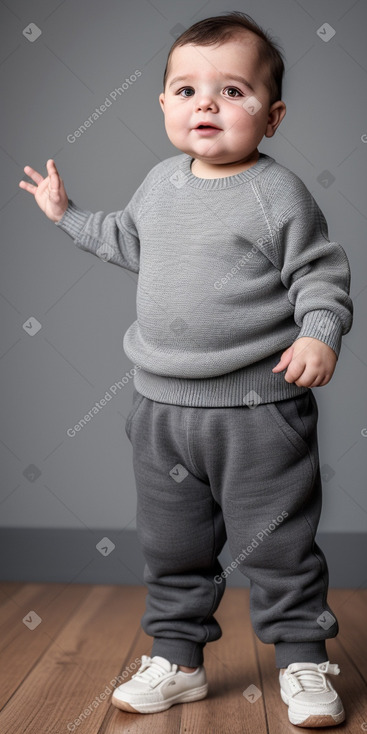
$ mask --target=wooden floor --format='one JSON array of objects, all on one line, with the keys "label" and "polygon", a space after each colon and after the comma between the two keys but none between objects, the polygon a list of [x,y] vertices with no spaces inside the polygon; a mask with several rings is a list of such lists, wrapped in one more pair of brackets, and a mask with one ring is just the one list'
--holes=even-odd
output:
[{"label": "wooden floor", "polygon": [[[110,704],[115,677],[122,675],[143,654],[150,654],[152,640],[141,630],[140,622],[145,606],[146,588],[133,586],[95,586],[67,584],[28,584],[6,582],[0,584],[0,734],[66,734],[71,730],[83,734],[146,734],[283,734],[287,732],[316,731],[293,727],[288,720],[286,707],[279,695],[278,673],[274,666],[274,646],[262,644],[254,635],[249,618],[249,593],[247,589],[227,589],[216,615],[223,631],[222,639],[205,646],[205,664],[209,685],[208,698],[198,702],[176,705],[164,713],[145,715],[122,712]],[[328,600],[339,621],[339,636],[327,643],[330,662],[339,664],[342,674],[332,679],[343,700],[347,715],[347,721],[338,727],[321,730],[357,734],[367,730],[367,590],[330,590]],[[262,693],[252,704],[242,694],[251,684]],[[36,627],[37,615],[42,620]]]}]

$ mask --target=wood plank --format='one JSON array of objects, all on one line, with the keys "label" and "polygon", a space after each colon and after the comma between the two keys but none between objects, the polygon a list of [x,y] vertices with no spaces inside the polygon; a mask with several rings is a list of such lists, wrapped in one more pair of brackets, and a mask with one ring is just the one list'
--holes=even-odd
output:
[{"label": "wood plank", "polygon": [[24,586],[24,582],[8,581],[2,581],[0,584],[0,606],[5,603],[14,595]]},{"label": "wood plank", "polygon": [[354,599],[358,599],[358,604],[365,608],[365,612],[367,612],[367,589],[356,588],[358,589],[333,589],[329,590],[330,607],[335,607],[335,614],[338,614],[340,609],[347,605],[353,604]]},{"label": "wood plank", "polygon": [[[143,587],[130,587],[99,586],[88,588],[89,592],[76,613],[54,638],[42,658],[31,671],[0,714],[0,731],[4,734],[17,734],[21,731],[33,734],[46,731],[55,734],[65,734],[72,723],[87,709],[89,713],[89,721],[84,727],[97,733],[110,704],[108,689],[115,676],[122,672],[126,658],[130,658],[129,652],[139,628],[140,616],[146,591]],[[63,595],[59,598],[62,607],[66,599]]]},{"label": "wood plank", "polygon": [[[69,617],[73,614],[86,596],[90,594],[90,587],[83,585],[49,584],[34,584],[22,583],[20,589],[6,599],[0,608],[0,653],[1,657],[0,678],[0,710],[26,678],[28,673],[42,656]],[[35,611],[42,621],[38,626],[31,630],[22,621],[24,617],[30,619],[28,615],[30,611]]]},{"label": "wood plank", "polygon": [[[366,613],[367,611],[367,590],[344,590],[337,589],[329,591],[329,602],[332,609],[338,620],[339,626],[339,633],[337,638],[344,649],[367,683],[367,656],[366,658],[367,644]],[[367,711],[367,694],[365,697],[365,705]]]}]

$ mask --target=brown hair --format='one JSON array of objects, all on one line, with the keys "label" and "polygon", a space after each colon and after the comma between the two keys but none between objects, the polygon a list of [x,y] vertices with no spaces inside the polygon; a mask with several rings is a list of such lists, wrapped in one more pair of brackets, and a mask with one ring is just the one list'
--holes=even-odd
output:
[{"label": "brown hair", "polygon": [[169,52],[163,78],[163,89],[165,89],[166,82],[169,71],[169,66],[173,51],[179,46],[190,44],[201,45],[212,45],[217,42],[223,43],[243,31],[255,33],[259,40],[258,45],[261,68],[268,67],[265,81],[270,93],[270,105],[281,99],[282,91],[282,80],[284,72],[283,54],[279,44],[248,15],[237,10],[224,15],[211,17],[197,22],[187,29],[175,40]]}]

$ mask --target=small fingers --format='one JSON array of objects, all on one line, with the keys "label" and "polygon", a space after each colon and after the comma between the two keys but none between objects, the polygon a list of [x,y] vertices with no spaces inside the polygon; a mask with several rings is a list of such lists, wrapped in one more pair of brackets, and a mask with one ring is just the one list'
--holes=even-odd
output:
[{"label": "small fingers", "polygon": [[317,387],[326,385],[330,380],[331,378],[331,376],[327,375],[325,377],[317,378],[310,387]]},{"label": "small fingers", "polygon": [[321,386],[327,383],[328,379],[321,375],[313,373],[307,372],[306,369],[296,382],[297,385],[301,387],[309,387],[309,388]]},{"label": "small fingers", "polygon": [[59,178],[59,174],[55,163],[53,159],[48,159],[46,163],[47,173],[48,171],[49,176],[51,176],[54,174],[56,174]]},{"label": "small fingers", "polygon": [[294,368],[292,369],[288,369],[284,377],[285,381],[291,383],[295,382],[297,384],[299,383],[297,382],[301,377],[303,375],[302,370],[297,370]]},{"label": "small fingers", "polygon": [[33,194],[34,194],[37,189],[37,187],[25,181],[21,180],[19,183],[19,187]]},{"label": "small fingers", "polygon": [[53,159],[49,159],[46,164],[47,169],[49,176],[50,181],[49,186],[51,191],[59,191],[61,179],[57,170],[55,163]]},{"label": "small fingers", "polygon": [[25,166],[23,170],[28,176],[34,180],[37,185],[43,181],[44,179],[41,175],[41,174],[31,167],[29,166]]}]

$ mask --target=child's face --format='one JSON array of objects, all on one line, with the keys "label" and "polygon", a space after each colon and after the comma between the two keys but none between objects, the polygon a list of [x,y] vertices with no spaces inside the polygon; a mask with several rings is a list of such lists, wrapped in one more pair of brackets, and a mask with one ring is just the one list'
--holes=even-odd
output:
[{"label": "child's face", "polygon": [[[218,46],[206,46],[186,45],[175,49],[172,55],[165,90],[159,98],[164,115],[167,135],[175,147],[201,161],[208,170],[218,165],[228,164],[239,165],[253,164],[258,158],[257,147],[264,135],[271,138],[286,113],[285,103],[278,101],[269,108],[270,94],[264,80],[264,71],[259,70],[256,36],[249,34],[240,40],[232,39]],[[197,125],[203,122],[211,123],[220,129],[208,131],[197,129]],[[250,97],[255,97],[255,106],[251,115],[244,106]],[[237,80],[236,76],[242,77],[245,81]],[[175,80],[177,76],[185,78]]]}]

